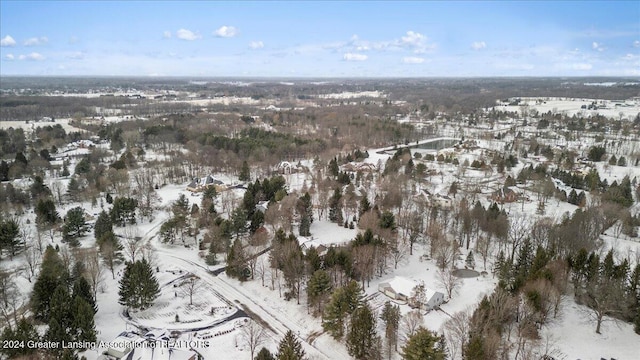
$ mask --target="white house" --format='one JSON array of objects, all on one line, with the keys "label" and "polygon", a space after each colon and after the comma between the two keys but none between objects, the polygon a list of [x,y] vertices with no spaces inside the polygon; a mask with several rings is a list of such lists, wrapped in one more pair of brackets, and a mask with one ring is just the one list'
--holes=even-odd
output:
[{"label": "white house", "polygon": [[402,277],[394,277],[393,279],[387,282],[383,282],[378,285],[378,290],[387,296],[395,300],[399,300],[406,301],[410,298],[414,288],[418,285],[415,281]]},{"label": "white house", "polygon": [[[111,342],[112,346],[102,353],[97,360],[146,360],[161,359],[184,360],[198,360],[198,353],[190,349],[182,348],[177,348],[172,345],[168,331],[164,330],[156,330],[148,333],[143,336],[130,332],[124,332],[120,334]],[[159,346],[157,342],[161,342],[167,345]]]},{"label": "white house", "polygon": [[215,187],[218,192],[224,191],[227,187],[225,183],[221,180],[217,179],[210,175],[205,176],[207,177],[199,178],[195,178],[187,185],[186,190],[193,192],[200,192],[211,186]]},{"label": "white house", "polygon": [[[440,306],[444,301],[445,297],[443,293],[430,289],[425,287],[426,301],[422,306],[422,309],[427,310],[431,310]],[[414,306],[411,303],[410,306]]]},{"label": "white house", "polygon": [[444,301],[444,294],[425,287],[425,299],[423,304],[417,304],[411,299],[415,294],[415,288],[419,285],[416,281],[397,276],[389,281],[380,283],[378,289],[381,292],[387,296],[395,300],[407,301],[408,304],[412,307],[420,307],[425,310],[431,310],[441,305]]}]

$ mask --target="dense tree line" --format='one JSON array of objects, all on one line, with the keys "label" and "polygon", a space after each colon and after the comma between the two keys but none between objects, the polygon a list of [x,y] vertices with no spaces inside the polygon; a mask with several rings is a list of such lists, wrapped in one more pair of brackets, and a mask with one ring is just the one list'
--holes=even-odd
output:
[{"label": "dense tree line", "polygon": [[[2,335],[3,339],[30,336],[30,340],[36,341],[43,340],[55,342],[65,341],[90,342],[96,342],[96,332],[94,320],[94,314],[98,311],[94,296],[94,292],[85,277],[85,267],[83,262],[77,258],[71,273],[54,248],[50,246],[46,249],[42,262],[40,273],[35,283],[31,298],[31,307],[35,320],[49,325],[42,339],[36,333],[29,330],[31,322],[24,319],[18,324],[19,330],[13,333],[9,326]],[[60,358],[74,355],[70,349],[58,349],[48,350]],[[23,354],[37,349],[23,349]]]}]

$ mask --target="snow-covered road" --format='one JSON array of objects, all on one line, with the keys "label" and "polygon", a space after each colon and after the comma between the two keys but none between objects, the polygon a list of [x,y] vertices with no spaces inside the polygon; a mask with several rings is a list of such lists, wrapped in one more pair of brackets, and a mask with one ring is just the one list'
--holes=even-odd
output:
[{"label": "snow-covered road", "polygon": [[189,259],[182,258],[162,249],[158,249],[157,254],[160,259],[168,257],[170,261],[174,261],[179,260],[186,269],[198,276],[212,286],[220,297],[240,308],[249,310],[276,331],[278,336],[283,336],[288,330],[292,330],[299,338],[307,354],[314,358],[327,359],[331,360],[336,359],[346,359],[350,358],[344,346],[340,345],[326,334],[318,336],[316,332],[309,332],[306,327],[290,318],[277,316],[262,299],[258,299],[247,294],[226,280],[226,275],[214,276],[204,267],[195,263]]}]

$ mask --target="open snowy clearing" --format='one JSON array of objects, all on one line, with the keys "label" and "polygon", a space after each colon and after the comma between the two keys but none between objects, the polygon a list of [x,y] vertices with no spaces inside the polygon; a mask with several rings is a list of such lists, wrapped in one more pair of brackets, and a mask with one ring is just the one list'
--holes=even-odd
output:
[{"label": "open snowy clearing", "polygon": [[[621,118],[631,120],[640,112],[640,102],[636,101],[615,101],[596,99],[582,99],[572,98],[568,99],[562,98],[522,98],[520,105],[504,105],[498,106],[501,110],[520,113],[522,109],[522,105],[527,105],[530,110],[535,110],[541,113],[546,113],[550,111],[553,113],[562,113],[571,116],[578,114],[583,114],[587,116],[591,116],[599,114],[608,118],[620,119]],[[583,109],[582,106],[588,106],[595,102],[599,108],[595,110]]]}]

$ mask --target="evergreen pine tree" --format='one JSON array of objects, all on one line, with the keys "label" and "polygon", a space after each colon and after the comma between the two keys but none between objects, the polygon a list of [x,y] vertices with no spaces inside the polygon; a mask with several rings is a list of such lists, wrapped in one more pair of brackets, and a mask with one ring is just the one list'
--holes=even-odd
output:
[{"label": "evergreen pine tree", "polygon": [[113,232],[113,225],[110,217],[108,213],[103,210],[98,216],[95,223],[94,228],[94,234],[96,241],[100,242],[104,234],[109,232]]},{"label": "evergreen pine tree", "polygon": [[376,336],[376,320],[374,315],[369,306],[366,304],[357,308],[353,313],[351,317],[350,326],[346,338],[346,344],[348,352],[350,355],[359,360],[363,360],[372,358],[374,354],[370,353],[374,347]]},{"label": "evergreen pine tree", "polygon": [[347,313],[343,295],[345,289],[339,288],[333,292],[332,296],[323,313],[322,325],[323,329],[329,333],[334,339],[340,340],[344,333],[344,324]]},{"label": "evergreen pine tree", "polygon": [[317,305],[317,312],[320,313],[322,312],[322,306],[331,289],[332,283],[330,275],[325,271],[321,269],[315,271],[309,280],[307,286],[307,290],[308,300],[309,304],[313,304]]},{"label": "evergreen pine tree", "polygon": [[301,360],[305,359],[305,353],[299,341],[295,336],[291,330],[288,330],[284,337],[279,344],[278,348],[278,352],[276,356],[276,360]]},{"label": "evergreen pine tree", "polygon": [[239,180],[242,181],[246,182],[250,181],[250,169],[248,164],[246,160],[244,161],[243,161],[239,176]]},{"label": "evergreen pine tree", "polygon": [[365,213],[371,209],[371,205],[369,201],[367,196],[363,196],[360,202],[359,207],[359,212],[358,210],[359,216],[361,216]]},{"label": "evergreen pine tree", "polygon": [[52,294],[50,305],[49,328],[45,336],[48,341],[57,342],[68,342],[73,340],[72,333],[73,312],[71,310],[70,305],[71,299],[65,285],[59,285]]},{"label": "evergreen pine tree", "polygon": [[86,222],[84,218],[84,209],[80,207],[75,208],[71,209],[66,213],[63,229],[63,239],[68,242],[73,246],[78,246],[79,244],[77,238],[83,236],[87,230],[87,226]]},{"label": "evergreen pine tree", "polygon": [[301,221],[299,227],[299,235],[302,236],[309,236],[311,235],[310,230],[311,223],[309,218],[306,216],[301,218]]},{"label": "evergreen pine tree", "polygon": [[22,346],[15,347],[7,346],[0,346],[0,354],[4,355],[8,358],[17,358],[28,357],[37,350],[35,347],[26,345],[30,341],[38,342],[40,339],[39,335],[33,324],[29,322],[26,318],[21,318],[18,322],[15,330],[8,326],[5,328],[0,336],[0,343],[15,341],[19,344],[25,344]]},{"label": "evergreen pine tree", "polygon": [[259,351],[254,359],[255,360],[275,360],[275,358],[271,352],[267,349],[264,347],[262,347],[260,351]]},{"label": "evergreen pine tree", "polygon": [[339,168],[337,161],[338,160],[334,157],[329,163],[329,173],[333,176],[338,176]]},{"label": "evergreen pine tree", "polygon": [[300,236],[311,236],[310,229],[311,224],[313,221],[313,211],[311,199],[310,194],[306,193],[301,197],[299,198],[296,205],[296,209],[300,217],[300,221],[299,232]]},{"label": "evergreen pine tree", "polygon": [[237,278],[242,281],[246,280],[246,275],[245,271],[246,266],[244,249],[240,240],[236,239],[231,247],[227,253],[227,263],[226,272],[228,276]]},{"label": "evergreen pine tree", "polygon": [[95,314],[97,311],[97,305],[92,295],[91,287],[84,277],[80,276],[74,281],[72,294],[73,298],[79,297],[85,300],[93,310]]},{"label": "evergreen pine tree", "polygon": [[66,177],[68,177],[70,174],[67,163],[66,162],[63,164],[63,168],[62,171],[61,176]]},{"label": "evergreen pine tree", "polygon": [[324,312],[322,325],[324,330],[329,332],[334,339],[341,339],[344,334],[345,321],[346,321],[348,315],[352,314],[362,303],[362,292],[359,285],[356,281],[350,281],[346,286],[336,289],[333,293],[329,302],[325,308]]},{"label": "evergreen pine tree", "polygon": [[10,218],[3,221],[0,218],[0,249],[5,248],[9,249],[10,254],[11,258],[16,255],[17,251],[24,245],[22,239],[18,236],[20,231],[20,227],[17,220],[13,218]]},{"label": "evergreen pine tree", "polygon": [[[60,360],[79,360],[79,359],[72,349],[67,348],[61,351],[59,349],[54,352],[58,354]],[[84,356],[82,359],[86,359]]]},{"label": "evergreen pine tree", "polygon": [[31,308],[34,314],[35,318],[41,321],[48,322],[50,310],[50,301],[55,289],[61,285],[66,285],[69,275],[67,270],[53,247],[48,246],[45,251],[41,266],[41,270],[34,286],[31,296]]},{"label": "evergreen pine tree", "polygon": [[73,300],[73,321],[71,325],[73,340],[79,342],[96,342],[96,334],[94,318],[94,310],[89,303],[87,303],[81,296],[76,296]]},{"label": "evergreen pine tree", "polygon": [[68,198],[71,202],[75,202],[79,201],[79,196],[81,191],[80,184],[76,178],[72,177],[69,182],[67,186],[67,190],[66,194]]},{"label": "evergreen pine tree", "polygon": [[122,279],[120,280],[119,295],[119,304],[136,309],[144,309],[151,306],[160,293],[159,286],[152,269],[146,259],[142,259],[132,263],[127,263]]},{"label": "evergreen pine tree", "polygon": [[251,217],[251,221],[249,226],[249,230],[251,234],[254,234],[264,223],[264,213],[260,211],[254,211],[252,216]]},{"label": "evergreen pine tree", "polygon": [[334,189],[334,193],[329,200],[329,219],[333,222],[340,224],[344,223],[343,222],[342,206],[341,203],[342,193],[339,187]]},{"label": "evergreen pine tree", "polygon": [[420,327],[413,336],[412,335],[402,349],[402,358],[405,360],[443,360],[447,358],[443,346],[440,342],[440,337],[428,330],[422,327]]},{"label": "evergreen pine tree", "polygon": [[53,225],[58,222],[60,218],[55,206],[55,204],[52,199],[48,198],[41,198],[37,201],[35,209],[36,217],[36,222],[39,224]]}]

